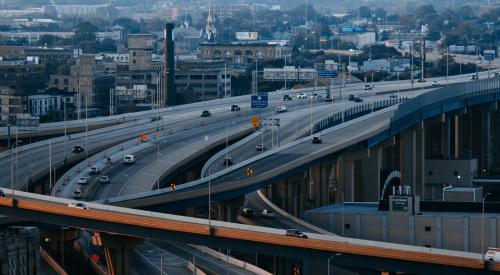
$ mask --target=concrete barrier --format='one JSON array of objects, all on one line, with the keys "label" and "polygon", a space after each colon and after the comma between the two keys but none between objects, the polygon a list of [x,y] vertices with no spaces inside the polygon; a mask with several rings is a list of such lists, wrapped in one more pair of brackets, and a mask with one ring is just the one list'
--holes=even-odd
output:
[{"label": "concrete barrier", "polygon": [[257,274],[268,275],[272,275],[272,273],[267,272],[267,271],[249,263],[240,260],[216,251],[204,246],[194,245],[189,245],[192,247],[196,249],[213,257],[246,270],[253,273]]},{"label": "concrete barrier", "polygon": [[329,235],[336,235],[331,232],[325,230],[313,225],[306,222],[292,215],[280,208],[269,200],[265,196],[261,191],[262,190],[258,190],[257,193],[260,198],[271,208],[276,212],[290,220],[305,227],[318,233]]}]

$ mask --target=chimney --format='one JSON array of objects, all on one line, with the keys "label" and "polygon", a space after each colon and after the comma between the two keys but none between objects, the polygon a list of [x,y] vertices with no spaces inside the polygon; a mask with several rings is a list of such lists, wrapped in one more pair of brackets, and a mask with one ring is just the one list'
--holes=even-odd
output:
[{"label": "chimney", "polygon": [[174,23],[166,23],[164,27],[164,47],[163,82],[163,92],[165,100],[166,106],[176,105],[176,92],[174,80],[175,71],[174,54],[174,46],[173,35]]}]

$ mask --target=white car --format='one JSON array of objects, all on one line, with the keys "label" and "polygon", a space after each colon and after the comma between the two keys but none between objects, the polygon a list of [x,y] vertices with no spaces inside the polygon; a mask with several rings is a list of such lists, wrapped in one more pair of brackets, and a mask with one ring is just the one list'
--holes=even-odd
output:
[{"label": "white car", "polygon": [[364,85],[363,90],[372,90],[372,86],[368,85],[370,84],[365,84],[367,85]]},{"label": "white car", "polygon": [[262,216],[271,218],[275,216],[275,213],[270,209],[263,209],[261,212],[261,214]]},{"label": "white car", "polygon": [[297,99],[307,99],[307,94],[305,93],[300,93],[297,95]]},{"label": "white car", "polygon": [[86,205],[85,203],[81,202],[70,202],[68,205],[68,207],[72,208],[76,208],[84,210],[88,210],[89,209]]},{"label": "white car", "polygon": [[283,112],[287,112],[287,106],[285,105],[281,105],[276,107],[276,112],[279,113]]},{"label": "white car", "polygon": [[77,182],[79,184],[86,184],[87,182],[86,177],[80,177]]},{"label": "white car", "polygon": [[125,155],[123,159],[123,162],[126,164],[135,164],[135,156],[133,155]]},{"label": "white car", "polygon": [[103,175],[99,180],[100,183],[109,183],[110,181],[110,180],[109,176]]},{"label": "white car", "polygon": [[485,261],[489,261],[500,262],[500,249],[498,248],[489,247],[487,251],[484,255],[484,259]]}]

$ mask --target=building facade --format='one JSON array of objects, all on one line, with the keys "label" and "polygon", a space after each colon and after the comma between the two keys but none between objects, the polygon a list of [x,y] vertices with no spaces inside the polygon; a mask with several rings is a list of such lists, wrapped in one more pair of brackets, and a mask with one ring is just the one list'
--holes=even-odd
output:
[{"label": "building facade", "polygon": [[219,61],[212,62],[176,62],[175,82],[177,97],[181,103],[188,103],[222,98],[227,96],[231,96],[231,69],[225,62]]},{"label": "building facade", "polygon": [[215,60],[222,60],[240,64],[248,64],[253,63],[255,59],[270,60],[287,57],[291,54],[291,51],[287,51],[288,47],[284,47],[276,44],[260,43],[232,43],[230,44],[214,43],[202,44],[200,47],[200,53],[199,57],[202,61]]}]

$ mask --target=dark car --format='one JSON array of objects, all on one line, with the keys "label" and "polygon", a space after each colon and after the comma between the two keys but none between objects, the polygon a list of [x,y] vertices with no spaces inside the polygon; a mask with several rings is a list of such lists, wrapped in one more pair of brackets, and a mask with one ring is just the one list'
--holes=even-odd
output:
[{"label": "dark car", "polygon": [[201,117],[210,117],[211,115],[211,113],[207,110],[203,110],[205,111],[202,111]]},{"label": "dark car", "polygon": [[288,229],[287,228],[285,236],[286,235],[287,236],[291,236],[301,238],[308,238],[308,236],[304,233],[296,229]]},{"label": "dark car", "polygon": [[359,97],[355,97],[354,100],[354,102],[363,102],[363,99]]},{"label": "dark car", "polygon": [[477,74],[471,76],[471,80],[478,80],[479,78]]},{"label": "dark car", "polygon": [[240,111],[241,109],[239,106],[234,104],[235,105],[231,105],[230,110],[231,111]]},{"label": "dark car", "polygon": [[293,98],[289,95],[285,94],[284,96],[283,94],[282,101],[291,101],[292,99]]},{"label": "dark car", "polygon": [[333,102],[334,100],[332,97],[328,96],[326,96],[324,100],[326,102]]},{"label": "dark car", "polygon": [[320,144],[322,142],[320,137],[318,136],[314,136],[312,140],[312,143],[315,144]]},{"label": "dark car", "polygon": [[228,156],[227,155],[224,159],[223,164],[226,166],[231,166],[233,163],[232,158]]},{"label": "dark car", "polygon": [[241,208],[240,214],[245,217],[253,217],[253,209],[249,208],[243,208],[242,210]]},{"label": "dark car", "polygon": [[349,94],[348,100],[350,101],[354,101],[355,99],[355,97],[352,93],[350,96]]},{"label": "dark car", "polygon": [[1,197],[5,197],[6,195],[4,191],[0,189],[0,195]]},{"label": "dark car", "polygon": [[77,146],[74,146],[72,150],[74,154],[75,153],[79,153],[84,152],[84,147],[80,145],[75,145]]},{"label": "dark car", "polygon": [[417,82],[421,83],[426,82],[426,80],[421,78],[420,79],[419,78]]}]

